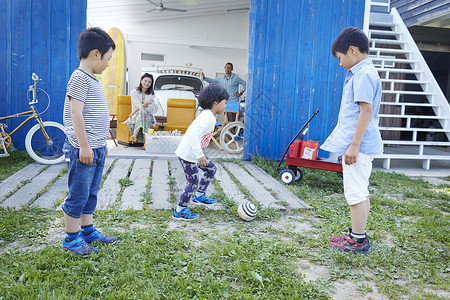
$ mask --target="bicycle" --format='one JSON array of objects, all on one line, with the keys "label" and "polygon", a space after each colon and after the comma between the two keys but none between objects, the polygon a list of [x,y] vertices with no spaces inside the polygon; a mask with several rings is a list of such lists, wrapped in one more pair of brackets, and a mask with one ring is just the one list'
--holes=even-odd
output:
[{"label": "bicycle", "polygon": [[[3,117],[0,117],[0,122],[6,120],[22,116],[27,116],[27,118],[13,130],[8,133],[3,130],[7,128],[6,124],[0,123],[0,137],[1,145],[5,152],[1,157],[9,156],[6,149],[11,143],[11,136],[30,120],[35,119],[37,123],[28,132],[25,139],[26,152],[36,161],[43,164],[57,164],[64,161],[63,145],[66,137],[63,125],[52,121],[42,121],[40,115],[46,111],[50,104],[50,99],[48,94],[42,89],[36,87],[38,81],[42,80],[34,72],[31,79],[35,82],[28,88],[27,97],[29,102],[30,110]],[[45,93],[49,99],[47,108],[42,112],[40,114],[35,106],[38,102],[37,95],[38,90]],[[29,100],[28,93],[32,92],[32,101]]]}]

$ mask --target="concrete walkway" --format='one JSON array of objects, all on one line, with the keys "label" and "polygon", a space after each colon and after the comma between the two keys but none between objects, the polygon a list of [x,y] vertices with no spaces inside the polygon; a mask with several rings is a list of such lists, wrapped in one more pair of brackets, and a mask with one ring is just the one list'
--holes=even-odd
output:
[{"label": "concrete walkway", "polygon": [[[98,195],[97,209],[142,209],[145,201],[150,209],[170,209],[176,205],[179,195],[184,188],[185,182],[184,173],[178,160],[173,158],[169,159],[116,158],[111,156],[106,159],[103,182]],[[219,163],[216,178],[218,187],[213,184],[208,188],[208,193],[214,193],[218,188],[223,191],[227,198],[240,204],[245,199],[242,187],[251,194],[262,207],[270,207],[282,210],[293,209],[312,209],[309,205],[297,197],[281,183],[250,162],[244,162],[243,166],[236,163],[226,162],[222,167]],[[50,209],[56,209],[67,193],[67,174],[62,171],[66,164],[47,166],[33,163],[1,182],[2,186],[0,194],[0,206],[20,208],[25,205]],[[132,184],[127,186],[119,182],[127,182],[127,178]],[[233,177],[240,181],[240,187],[233,181]],[[220,201],[215,207],[217,209],[221,207]]]}]

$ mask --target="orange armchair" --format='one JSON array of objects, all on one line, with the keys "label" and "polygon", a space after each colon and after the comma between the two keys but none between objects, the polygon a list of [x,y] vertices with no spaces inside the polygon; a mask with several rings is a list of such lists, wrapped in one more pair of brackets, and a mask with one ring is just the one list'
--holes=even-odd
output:
[{"label": "orange armchair", "polygon": [[169,98],[167,101],[167,121],[164,125],[164,130],[169,131],[178,130],[184,134],[189,126],[195,118],[196,102],[195,100],[187,99],[181,99]]},{"label": "orange armchair", "polygon": [[[130,114],[132,109],[131,100],[131,96],[125,95],[118,95],[117,122],[117,128],[116,137],[119,143],[125,145],[133,144],[129,141],[130,135],[128,126],[122,122],[127,120]],[[156,131],[159,129],[159,125],[157,124],[151,127]]]},{"label": "orange armchair", "polygon": [[126,124],[122,123],[127,120],[131,112],[131,96],[125,95],[119,95],[118,97],[117,120],[117,128],[116,137],[119,143],[128,145],[129,143],[129,136],[130,138],[129,130],[128,126]]}]

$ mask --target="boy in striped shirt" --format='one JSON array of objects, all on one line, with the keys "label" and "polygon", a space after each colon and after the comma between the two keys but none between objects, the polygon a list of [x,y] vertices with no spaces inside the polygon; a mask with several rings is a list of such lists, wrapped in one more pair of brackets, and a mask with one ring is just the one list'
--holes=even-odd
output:
[{"label": "boy in striped shirt", "polygon": [[108,66],[109,61],[115,48],[115,43],[107,33],[99,28],[90,28],[84,30],[79,37],[77,46],[80,63],[79,68],[73,72],[68,83],[64,106],[63,120],[67,137],[64,149],[68,170],[68,185],[69,193],[62,206],[65,222],[66,236],[63,241],[63,249],[84,256],[93,253],[99,253],[98,249],[88,245],[96,240],[102,244],[111,244],[116,242],[116,237],[106,237],[93,227],[93,215],[97,202],[97,195],[100,185],[107,152],[107,145],[106,141],[109,130],[109,112],[105,95],[100,83],[93,74],[101,74]]}]

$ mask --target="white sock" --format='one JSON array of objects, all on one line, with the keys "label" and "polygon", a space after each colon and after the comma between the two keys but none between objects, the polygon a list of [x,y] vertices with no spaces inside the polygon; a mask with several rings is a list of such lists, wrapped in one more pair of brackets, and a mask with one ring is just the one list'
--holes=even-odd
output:
[{"label": "white sock", "polygon": [[360,234],[352,232],[351,235],[352,238],[357,239],[362,239],[366,238],[366,234],[364,233],[365,234]]},{"label": "white sock", "polygon": [[178,213],[182,211],[180,210],[183,210],[185,207],[178,205],[177,206],[176,210]]},{"label": "white sock", "polygon": [[203,195],[204,194],[206,193],[202,192],[196,192],[195,195],[197,197],[199,197]]}]

